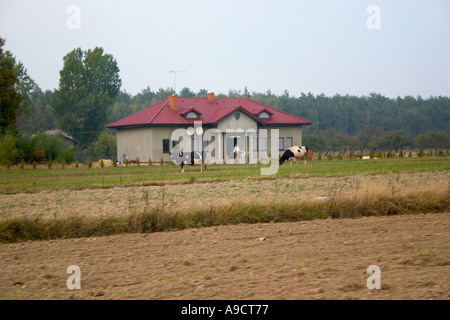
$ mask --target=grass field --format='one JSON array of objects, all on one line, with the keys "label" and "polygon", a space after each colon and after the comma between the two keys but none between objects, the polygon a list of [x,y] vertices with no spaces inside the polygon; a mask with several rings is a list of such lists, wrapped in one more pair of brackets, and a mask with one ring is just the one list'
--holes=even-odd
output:
[{"label": "grass field", "polygon": [[146,165],[123,167],[88,168],[84,166],[77,168],[66,165],[64,169],[55,166],[50,170],[45,165],[33,170],[30,165],[22,169],[15,167],[8,169],[0,168],[0,193],[11,194],[22,192],[39,192],[45,190],[60,190],[64,189],[77,190],[89,188],[107,188],[118,187],[172,184],[180,184],[198,182],[211,182],[246,178],[255,179],[274,179],[296,177],[335,177],[359,174],[373,175],[378,174],[389,174],[393,172],[425,172],[448,173],[450,169],[450,157],[425,157],[423,158],[410,158],[396,159],[311,161],[305,165],[301,162],[291,165],[287,164],[280,166],[276,175],[262,176],[260,169],[269,166],[257,165],[208,165],[206,172],[200,172],[199,166],[185,167],[185,173],[180,173],[180,168],[172,164],[146,166]]},{"label": "grass field", "polygon": [[450,157],[426,157],[396,159],[311,161],[305,165],[301,162],[293,165],[283,165],[273,176],[261,176],[261,165],[210,165],[204,173],[197,167],[186,167],[183,174],[176,165],[164,165],[92,168],[67,166],[63,169],[55,166],[51,170],[44,166],[34,169],[30,166],[0,169],[0,199],[2,203],[0,214],[0,242],[13,242],[31,240],[81,237],[128,233],[164,231],[196,227],[229,224],[309,220],[319,218],[334,218],[413,213],[450,212]]}]

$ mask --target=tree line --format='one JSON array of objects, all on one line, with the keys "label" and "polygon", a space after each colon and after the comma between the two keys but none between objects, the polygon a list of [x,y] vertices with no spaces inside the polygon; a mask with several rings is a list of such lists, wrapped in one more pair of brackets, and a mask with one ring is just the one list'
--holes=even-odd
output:
[{"label": "tree line", "polygon": [[[33,160],[33,145],[43,146],[43,136],[36,134],[58,127],[76,139],[77,145],[72,152],[82,149],[86,157],[114,156],[116,151],[114,132],[108,132],[106,125],[139,111],[162,100],[175,93],[172,87],[155,90],[148,86],[134,96],[121,89],[118,64],[112,55],[106,53],[99,47],[87,50],[76,48],[63,57],[64,64],[57,89],[42,91],[38,84],[29,76],[24,65],[9,51],[3,51],[4,39],[0,39],[0,162],[5,163],[4,157],[10,157],[9,163],[16,163],[25,157],[27,161]],[[303,143],[316,151],[375,150],[398,150],[404,148],[417,148],[450,149],[450,98],[443,96],[425,98],[410,96],[391,98],[373,92],[366,96],[340,95],[328,96],[301,92],[296,96],[286,91],[280,95],[273,94],[270,89],[265,92],[250,92],[245,86],[244,90],[230,90],[226,93],[216,93],[216,97],[245,97],[311,121],[311,125],[303,127]],[[176,93],[181,97],[206,97],[209,90],[203,89],[196,92],[186,87]],[[66,150],[62,150],[60,155],[46,151],[47,159],[65,157],[66,163],[75,158]]]}]

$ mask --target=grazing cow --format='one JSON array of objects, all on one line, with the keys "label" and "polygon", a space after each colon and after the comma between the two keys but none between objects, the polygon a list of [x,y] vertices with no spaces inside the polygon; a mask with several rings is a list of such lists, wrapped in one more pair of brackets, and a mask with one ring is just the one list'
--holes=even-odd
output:
[{"label": "grazing cow", "polygon": [[173,157],[173,159],[174,163],[175,163],[181,167],[181,172],[184,172],[184,165],[200,165],[201,171],[202,173],[204,167],[206,171],[206,166],[205,159],[202,155],[202,153],[197,151],[193,151],[191,152],[180,152],[179,151],[178,156]]},{"label": "grazing cow", "polygon": [[300,159],[304,160],[306,165],[306,163],[308,158],[308,153],[309,149],[307,147],[303,146],[294,146],[285,150],[285,151],[279,160],[279,165],[281,165],[287,160],[293,160]]}]

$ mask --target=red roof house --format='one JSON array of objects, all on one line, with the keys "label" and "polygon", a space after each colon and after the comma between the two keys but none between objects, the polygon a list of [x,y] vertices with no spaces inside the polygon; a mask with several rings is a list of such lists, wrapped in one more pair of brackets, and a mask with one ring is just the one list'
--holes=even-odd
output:
[{"label": "red roof house", "polygon": [[[200,123],[203,129],[213,128],[218,129],[222,132],[254,130],[257,132],[261,129],[269,129],[267,137],[256,140],[252,147],[249,139],[238,140],[242,145],[241,149],[243,153],[248,152],[252,149],[257,149],[256,145],[267,150],[270,146],[270,129],[278,129],[279,133],[279,144],[278,148],[280,152],[293,145],[301,145],[301,129],[303,125],[310,125],[309,121],[247,98],[215,98],[213,93],[208,93],[208,98],[185,98],[173,95],[166,99],[129,116],[108,125],[108,127],[117,129],[118,155],[119,161],[140,159],[140,163],[150,160],[159,162],[162,156],[164,161],[170,161],[171,149],[176,142],[170,142],[171,134],[175,128],[188,128]],[[231,156],[230,148],[236,144],[238,139],[237,135],[232,138],[227,137],[223,144],[228,151],[223,153],[227,156]],[[203,147],[208,144],[205,140]],[[199,149],[199,145],[193,148]]]}]

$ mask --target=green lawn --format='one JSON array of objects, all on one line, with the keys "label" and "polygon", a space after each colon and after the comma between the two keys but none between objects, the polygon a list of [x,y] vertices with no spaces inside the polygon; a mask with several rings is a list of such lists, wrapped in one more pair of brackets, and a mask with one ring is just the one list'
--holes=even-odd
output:
[{"label": "green lawn", "polygon": [[8,169],[0,167],[0,193],[39,192],[45,190],[100,188],[107,188],[125,186],[171,184],[228,180],[248,178],[253,179],[273,179],[291,177],[344,176],[358,174],[388,174],[393,172],[414,171],[419,172],[428,171],[448,173],[450,166],[450,157],[425,157],[421,158],[406,158],[367,160],[335,160],[310,161],[305,165],[301,162],[291,165],[287,163],[280,167],[275,175],[262,177],[260,169],[269,165],[209,165],[206,171],[201,172],[198,166],[185,166],[185,172],[181,173],[179,167],[171,164],[163,165],[118,167],[100,168],[75,167],[71,165],[63,169],[55,167],[51,169],[44,167],[34,169],[29,165],[22,169],[17,166]]}]

